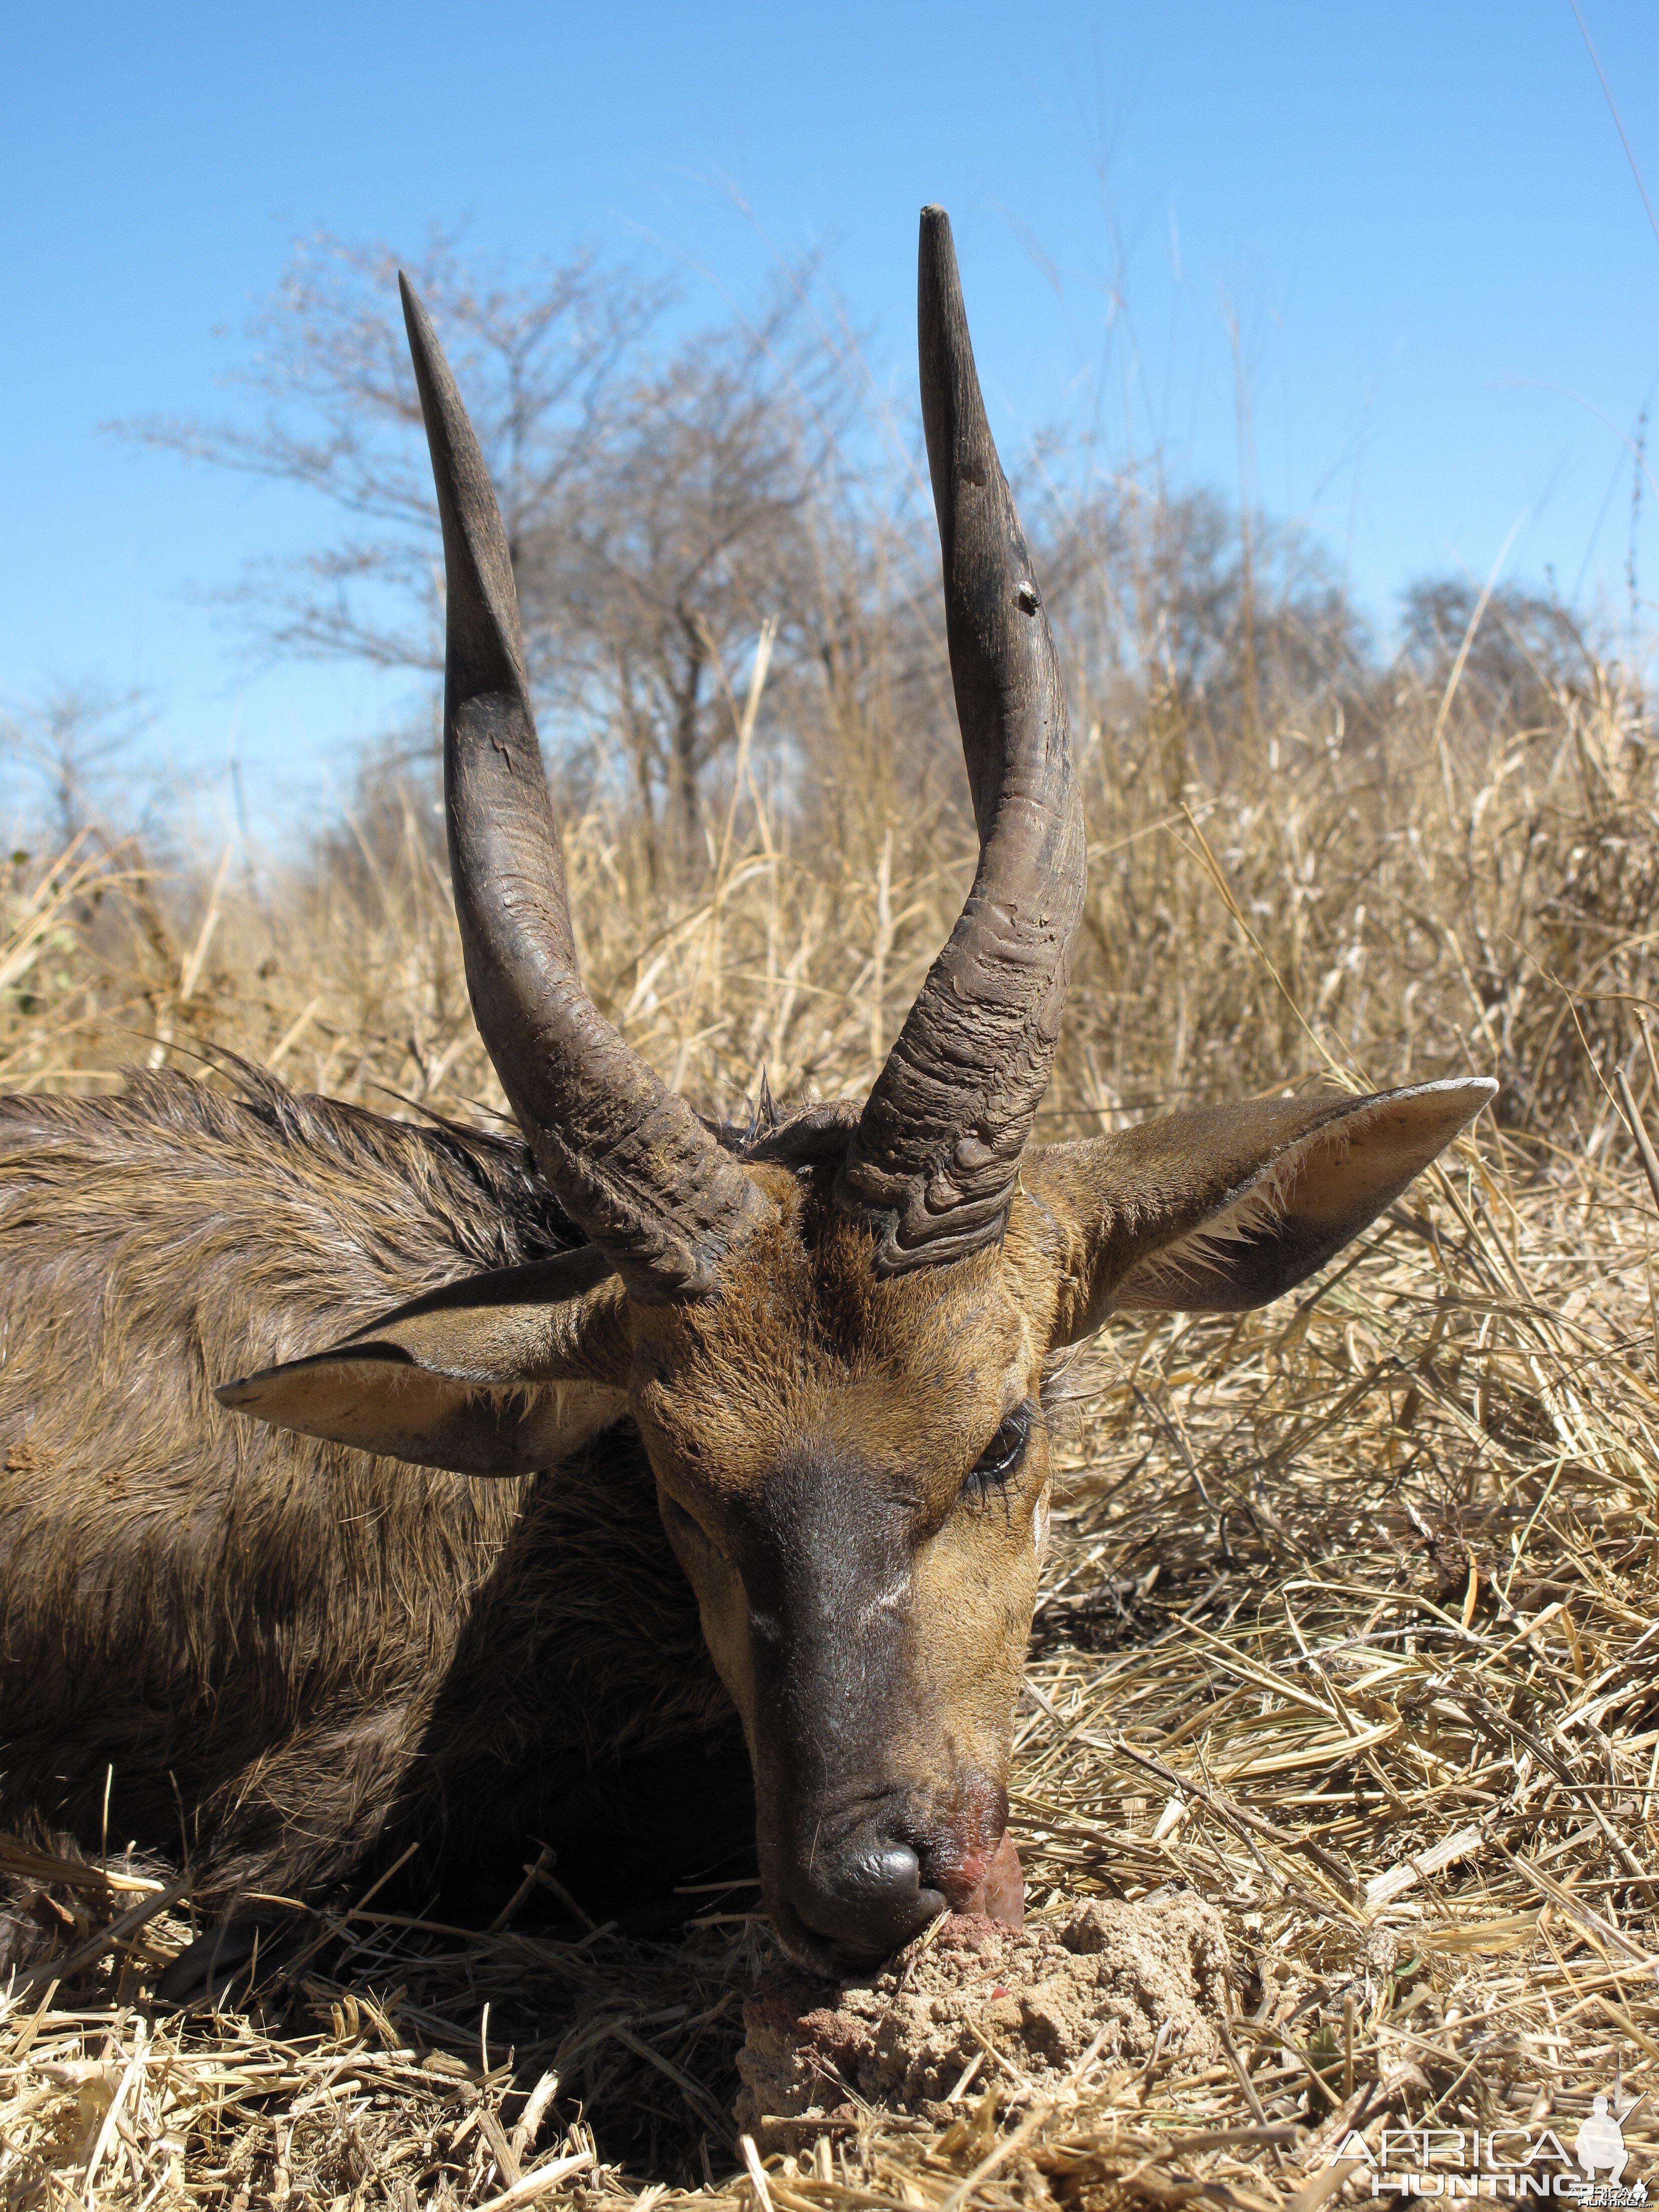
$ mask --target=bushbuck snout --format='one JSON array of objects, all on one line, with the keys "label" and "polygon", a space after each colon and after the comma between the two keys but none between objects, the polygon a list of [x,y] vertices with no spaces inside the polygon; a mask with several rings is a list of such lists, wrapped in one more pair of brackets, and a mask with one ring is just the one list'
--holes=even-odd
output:
[{"label": "bushbuck snout", "polygon": [[[919,301],[922,410],[939,529],[951,671],[981,854],[971,892],[869,1096],[717,1132],[665,1085],[593,1006],[576,975],[560,845],[530,705],[511,560],[482,454],[428,318],[405,288],[405,313],[434,473],[447,569],[446,795],[455,903],[475,1013],[528,1149],[399,1126],[252,1083],[245,1103],[191,1105],[154,1085],[123,1102],[9,1101],[0,1116],[0,1221],[15,1254],[0,1397],[0,1555],[14,1602],[0,1684],[11,1750],[0,1807],[83,1808],[118,1761],[156,1827],[197,1819],[195,1850],[234,1880],[286,1892],[341,1870],[402,1821],[527,1821],[540,1803],[609,1749],[719,1725],[719,1697],[680,1636],[689,1610],[661,1534],[693,1591],[704,1645],[747,1739],[767,1907],[788,1951],[825,1970],[884,1954],[947,1906],[1020,1910],[1007,1808],[1012,1720],[1046,1536],[1051,1468],[1044,1392],[1056,1358],[1118,1309],[1242,1310],[1291,1289],[1377,1215],[1493,1093],[1479,1078],[1214,1107],[1066,1146],[1030,1141],[1059,1037],[1085,891],[1085,841],[1061,681],[1041,592],[985,418],[946,219],[923,211]],[[47,1514],[28,1437],[91,1434],[106,1401],[122,1410],[120,1494],[88,1447]],[[370,1318],[397,1272],[418,1297]],[[340,1270],[334,1328],[319,1320],[327,1266]],[[653,1601],[607,1607],[607,1577]],[[87,1190],[64,1194],[78,1145]],[[646,1468],[662,1530],[641,1518]]]}]

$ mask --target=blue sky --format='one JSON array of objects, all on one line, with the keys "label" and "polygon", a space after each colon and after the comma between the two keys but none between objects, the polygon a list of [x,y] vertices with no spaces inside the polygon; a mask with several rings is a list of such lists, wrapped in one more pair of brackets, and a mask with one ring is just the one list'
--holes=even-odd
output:
[{"label": "blue sky", "polygon": [[[561,256],[585,240],[678,276],[690,311],[757,301],[774,254],[819,248],[899,406],[912,407],[915,210],[933,198],[951,209],[994,425],[1007,452],[1048,423],[1091,415],[1161,445],[1175,477],[1237,492],[1241,467],[1232,319],[1249,397],[1255,490],[1265,506],[1319,531],[1385,630],[1399,586],[1426,569],[1486,574],[1507,542],[1506,574],[1625,608],[1634,426],[1659,377],[1659,247],[1569,0],[1094,4],[675,5],[285,0],[284,6],[118,6],[9,9],[0,111],[5,450],[0,457],[0,702],[15,704],[59,682],[147,689],[156,752],[189,788],[216,790],[234,756],[259,806],[292,805],[345,777],[355,743],[393,722],[408,695],[397,682],[327,666],[260,667],[199,592],[233,582],[244,560],[320,539],[331,521],[297,493],[224,477],[124,447],[100,428],[113,416],[236,410],[237,328],[307,230],[418,243],[435,221],[508,254]],[[1655,0],[1580,0],[1650,194],[1659,195],[1659,6]],[[1659,530],[1650,491],[1638,544],[1644,592],[1659,598]]]}]

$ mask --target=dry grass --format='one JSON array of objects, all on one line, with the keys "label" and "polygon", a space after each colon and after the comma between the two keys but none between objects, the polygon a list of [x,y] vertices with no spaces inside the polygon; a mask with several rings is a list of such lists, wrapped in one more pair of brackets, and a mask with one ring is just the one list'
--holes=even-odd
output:
[{"label": "dry grass", "polygon": [[[1411,700],[1370,751],[1277,732],[1222,786],[1195,781],[1179,730],[1141,732],[1109,788],[1099,731],[1089,737],[1095,889],[1049,1131],[1097,1127],[1103,1115],[1334,1070],[1346,1080],[1497,1068],[1504,1105],[1307,1295],[1233,1324],[1181,1316],[1114,1333],[1073,1368],[1071,1469],[1020,1715],[1015,1808],[1033,1903],[1191,1882],[1224,1910],[1238,1966],[1229,2060],[1199,2075],[1091,2070],[1041,2105],[1006,2070],[944,2136],[877,2113],[758,2172],[729,2132],[741,1996],[766,1942],[740,1893],[678,1946],[407,1925],[366,1903],[312,1919],[304,1956],[220,2014],[180,2016],[152,2002],[155,1972],[191,1932],[185,1906],[122,1866],[36,1869],[84,1936],[153,1899],[159,1909],[58,1984],[0,1998],[0,2185],[9,2205],[640,2203],[729,2203],[744,2212],[1224,2203],[1311,2209],[1370,2185],[1336,2158],[1350,2130],[1573,2121],[1596,2091],[1646,2089],[1659,2058],[1659,1562],[1655,1203],[1610,1089],[1622,1067],[1642,1108],[1658,1089],[1634,1017],[1651,993],[1654,758],[1632,707],[1604,686],[1562,702],[1553,727],[1487,740],[1444,702]],[[118,855],[14,877],[0,960],[0,1078],[50,1086],[213,1039],[348,1096],[417,1097],[458,1111],[499,1100],[469,1021],[430,825],[411,798],[325,874],[162,885]],[[863,853],[817,849],[744,790],[712,832],[708,886],[672,906],[644,900],[624,825],[585,819],[569,840],[588,975],[635,1039],[705,1103],[730,1108],[765,1060],[777,1090],[865,1084],[960,895],[967,857],[947,818],[900,825]],[[1644,2105],[1627,2130],[1643,2172],[1655,2109]]]},{"label": "dry grass", "polygon": [[[1190,1100],[1254,1093],[1311,1079],[1374,1085],[1474,1068],[1504,1081],[1502,1119],[1598,1152],[1618,1121],[1607,1112],[1614,1066],[1638,1072],[1637,1009],[1659,1001],[1659,769],[1643,700],[1595,668],[1580,688],[1559,692],[1546,726],[1493,731],[1407,684],[1388,722],[1360,741],[1285,724],[1230,745],[1225,775],[1203,766],[1214,747],[1171,706],[1118,730],[1086,695],[1073,704],[1090,836],[1090,889],[1066,1035],[1041,1133],[1069,1135]],[[399,1097],[460,1112],[502,1103],[467,1007],[433,792],[388,776],[304,864],[256,868],[228,850],[165,870],[87,841],[67,867],[16,866],[0,894],[0,1080],[13,1088],[93,1082],[131,1062],[216,1042],[279,1070],[292,1084],[354,1097]],[[775,1095],[863,1093],[957,911],[973,870],[972,826],[959,800],[900,791],[872,765],[894,737],[847,736],[836,787],[785,808],[745,744],[707,826],[706,866],[685,888],[654,889],[650,842],[630,817],[597,807],[570,823],[565,846],[579,949],[589,989],[636,1045],[705,1107],[731,1111],[766,1066]],[[840,803],[851,784],[884,785],[884,808]]]}]

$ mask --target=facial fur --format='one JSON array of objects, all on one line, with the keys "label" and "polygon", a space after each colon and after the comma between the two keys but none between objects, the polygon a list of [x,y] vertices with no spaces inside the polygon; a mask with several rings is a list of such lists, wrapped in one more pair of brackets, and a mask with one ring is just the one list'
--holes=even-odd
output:
[{"label": "facial fur", "polygon": [[[765,1179],[778,1204],[777,1224],[727,1263],[717,1297],[690,1306],[636,1309],[629,1397],[655,1474],[666,1531],[696,1589],[709,1650],[744,1722],[756,1777],[763,1874],[775,1926],[795,1955],[819,1967],[890,1947],[946,1904],[960,1907],[981,1883],[1006,1826],[1012,1716],[1037,1584],[1040,1522],[1048,1480],[1048,1442],[1039,1398],[1044,1350],[1012,1260],[997,1250],[890,1281],[876,1279],[868,1233],[832,1212],[815,1180],[771,1173]],[[871,1889],[889,1887],[878,1862],[893,1849],[915,1854],[918,1886],[885,1928]]]}]

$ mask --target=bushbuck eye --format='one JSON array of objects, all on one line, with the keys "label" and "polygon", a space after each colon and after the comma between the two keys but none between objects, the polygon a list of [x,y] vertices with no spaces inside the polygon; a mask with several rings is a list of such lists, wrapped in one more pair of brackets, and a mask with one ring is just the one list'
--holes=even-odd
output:
[{"label": "bushbuck eye", "polygon": [[1004,1486],[1018,1470],[1029,1444],[1033,1417],[1033,1407],[1027,1400],[1006,1416],[966,1480],[963,1492],[969,1496],[981,1495]]}]

